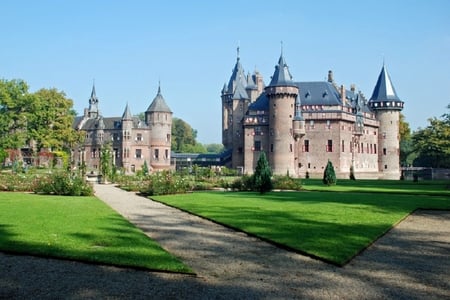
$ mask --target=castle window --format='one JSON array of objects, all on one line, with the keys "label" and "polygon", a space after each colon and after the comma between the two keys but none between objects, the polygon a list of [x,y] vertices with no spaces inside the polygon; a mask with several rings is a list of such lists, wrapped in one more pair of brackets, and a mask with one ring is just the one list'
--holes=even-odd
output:
[{"label": "castle window", "polygon": [[326,129],[331,129],[331,124],[330,120],[327,120],[326,123]]},{"label": "castle window", "polygon": [[116,129],[120,129],[121,127],[121,122],[119,121],[114,121],[114,128]]},{"label": "castle window", "polygon": [[387,165],[384,165],[384,169],[387,169]]},{"label": "castle window", "polygon": [[113,151],[115,159],[116,158],[120,158],[120,153],[118,148],[114,148]]},{"label": "castle window", "polygon": [[313,129],[314,129],[314,120],[310,120],[310,128]]},{"label": "castle window", "polygon": [[367,143],[366,146],[366,152],[369,153],[369,143]]},{"label": "castle window", "polygon": [[303,149],[304,152],[309,152],[309,140],[304,140],[304,144]]},{"label": "castle window", "polygon": [[136,149],[135,152],[135,158],[140,159],[142,158],[142,150],[140,149]]},{"label": "castle window", "polygon": [[377,148],[376,144],[372,145],[374,146],[374,154],[377,154]]},{"label": "castle window", "polygon": [[93,148],[91,151],[91,158],[96,158],[97,154],[97,152],[96,148]]},{"label": "castle window", "polygon": [[345,141],[343,139],[341,143],[341,149],[342,147],[341,151],[344,152],[345,152],[345,143],[344,145]]},{"label": "castle window", "polygon": [[387,152],[386,148],[383,148],[383,155],[386,155],[387,153]]},{"label": "castle window", "polygon": [[115,141],[119,141],[120,139],[120,138],[118,133],[113,133],[113,135],[112,140]]},{"label": "castle window", "polygon": [[165,157],[163,158],[168,159],[169,159],[169,150],[167,149],[165,149]]},{"label": "castle window", "polygon": [[361,153],[364,153],[364,146],[362,142],[360,148],[361,146]]},{"label": "castle window", "polygon": [[274,147],[272,143],[270,146],[270,152],[273,152]]},{"label": "castle window", "polygon": [[155,160],[159,160],[159,149],[155,149],[154,152],[154,158]]},{"label": "castle window", "polygon": [[292,151],[293,153],[293,146],[291,143],[289,147],[291,153]]},{"label": "castle window", "polygon": [[333,149],[332,140],[328,140],[327,143],[326,148],[326,152],[333,152]]},{"label": "castle window", "polygon": [[136,141],[143,141],[143,138],[141,133],[138,133],[136,136]]},{"label": "castle window", "polygon": [[166,137],[166,142],[170,142],[171,135],[169,134],[167,134]]},{"label": "castle window", "polygon": [[254,144],[254,151],[261,151],[261,141],[255,141]]},{"label": "castle window", "polygon": [[262,131],[260,126],[255,126],[254,129],[254,135],[262,135]]},{"label": "castle window", "polygon": [[129,140],[131,137],[131,135],[129,131],[125,131],[123,132],[124,138],[124,140]]}]

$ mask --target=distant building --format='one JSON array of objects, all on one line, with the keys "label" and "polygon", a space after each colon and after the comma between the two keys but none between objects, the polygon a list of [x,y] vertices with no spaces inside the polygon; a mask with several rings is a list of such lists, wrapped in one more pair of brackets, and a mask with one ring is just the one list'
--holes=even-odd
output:
[{"label": "distant building", "polygon": [[84,164],[88,172],[99,172],[101,149],[107,144],[111,145],[113,162],[116,167],[121,168],[127,173],[132,173],[142,169],[145,161],[151,171],[170,169],[172,112],[162,96],[160,86],[155,97],[145,112],[145,121],[133,116],[127,103],[122,117],[105,117],[101,115],[99,108],[99,101],[96,95],[95,86],[93,86],[89,103],[89,107],[84,110],[84,115],[76,118],[74,128],[85,133],[85,142],[74,149],[73,158],[76,166],[80,167]]},{"label": "distant building", "polygon": [[240,61],[238,49],[237,60],[230,78],[221,91],[222,111],[222,141],[225,148],[231,151],[232,155],[230,166],[248,174],[253,174],[260,152],[264,151],[274,174],[302,177],[308,176],[321,177],[328,160],[333,163],[337,176],[348,179],[352,165],[357,178],[375,178],[400,179],[399,148],[399,116],[404,104],[397,95],[384,64],[371,97],[368,101],[361,92],[356,90],[354,84],[348,90],[342,85],[337,85],[334,80],[332,71],[329,71],[327,81],[305,82],[294,82],[282,53],[269,84],[265,86],[262,75],[256,71],[246,75]]}]

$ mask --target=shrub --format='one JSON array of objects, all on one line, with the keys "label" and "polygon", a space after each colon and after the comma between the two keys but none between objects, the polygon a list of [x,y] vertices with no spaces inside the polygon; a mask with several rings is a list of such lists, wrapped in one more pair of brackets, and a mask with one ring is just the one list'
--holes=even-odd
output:
[{"label": "shrub", "polygon": [[232,190],[237,191],[248,191],[253,190],[253,183],[254,181],[253,176],[245,175],[235,179],[229,186]]},{"label": "shrub", "polygon": [[273,186],[275,189],[290,190],[297,190],[295,191],[301,190],[301,180],[297,178],[293,178],[288,176],[274,176],[273,181]]},{"label": "shrub", "polygon": [[35,193],[43,194],[56,195],[84,196],[89,196],[93,195],[93,187],[82,178],[78,176],[71,177],[69,173],[65,172],[56,172],[39,178],[35,183],[34,189],[33,189]]},{"label": "shrub", "polygon": [[139,191],[142,193],[150,196],[155,195],[161,195],[181,193],[185,193],[193,188],[190,183],[187,179],[181,176],[174,174],[169,171],[161,171],[148,176],[148,180],[144,183],[146,183]]}]

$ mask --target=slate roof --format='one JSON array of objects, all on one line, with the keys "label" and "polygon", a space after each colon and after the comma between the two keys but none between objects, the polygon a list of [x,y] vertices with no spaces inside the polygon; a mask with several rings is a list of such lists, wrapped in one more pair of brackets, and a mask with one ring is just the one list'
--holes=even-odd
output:
[{"label": "slate roof", "polygon": [[147,112],[165,112],[172,113],[172,112],[169,107],[166,103],[161,93],[161,89],[159,85],[157,94],[150,105],[147,110]]},{"label": "slate roof", "polygon": [[391,80],[386,68],[384,64],[380,73],[375,87],[371,97],[369,101],[375,102],[386,101],[386,100],[401,101],[397,95],[397,94]]},{"label": "slate roof", "polygon": [[236,88],[238,84],[236,83],[240,82],[244,88],[247,84],[247,80],[242,66],[240,62],[239,53],[239,48],[238,50],[238,54],[236,63],[233,69],[232,74],[229,80],[227,88],[227,93],[234,93]]},{"label": "slate roof", "polygon": [[295,83],[299,89],[300,99],[302,105],[341,105],[342,103],[340,95],[332,83],[325,81],[321,81],[319,82],[297,82]]},{"label": "slate roof", "polygon": [[282,54],[281,53],[278,63],[279,64],[275,66],[275,70],[270,82],[269,86],[292,86],[294,83],[292,79],[292,75],[290,73],[287,65]]}]

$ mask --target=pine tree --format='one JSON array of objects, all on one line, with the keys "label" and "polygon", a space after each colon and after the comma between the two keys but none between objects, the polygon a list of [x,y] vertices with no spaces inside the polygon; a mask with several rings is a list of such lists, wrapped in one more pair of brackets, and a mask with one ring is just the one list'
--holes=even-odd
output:
[{"label": "pine tree", "polygon": [[261,152],[260,156],[257,162],[257,165],[255,169],[255,172],[253,176],[253,190],[258,191],[262,194],[266,192],[268,192],[272,190],[273,186],[271,178],[272,174],[271,169],[269,165],[266,157],[265,152]]},{"label": "pine tree", "polygon": [[329,159],[328,162],[324,172],[323,181],[323,183],[327,185],[331,185],[336,184],[336,177],[334,168],[332,163]]}]

